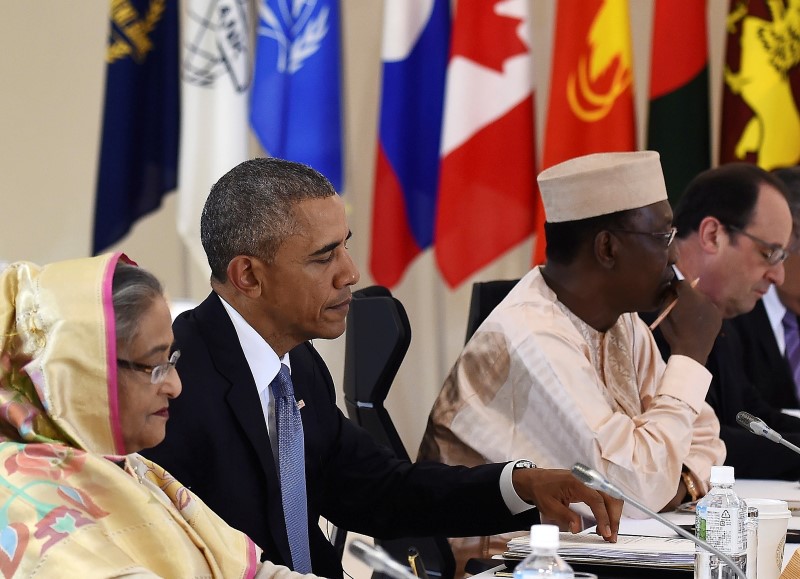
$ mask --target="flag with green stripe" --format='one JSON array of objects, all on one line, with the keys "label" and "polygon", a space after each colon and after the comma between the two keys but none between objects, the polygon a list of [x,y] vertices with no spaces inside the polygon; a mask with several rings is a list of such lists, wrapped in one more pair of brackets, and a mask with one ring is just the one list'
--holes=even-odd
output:
[{"label": "flag with green stripe", "polygon": [[674,206],[688,183],[696,174],[710,167],[710,130],[706,17],[706,2],[699,0],[656,0],[652,46],[648,135],[648,149],[659,151],[670,201]]}]

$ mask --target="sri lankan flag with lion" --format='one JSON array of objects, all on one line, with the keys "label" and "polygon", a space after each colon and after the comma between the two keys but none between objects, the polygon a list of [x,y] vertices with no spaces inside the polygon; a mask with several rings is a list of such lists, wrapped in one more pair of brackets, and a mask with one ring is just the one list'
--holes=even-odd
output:
[{"label": "sri lankan flag with lion", "polygon": [[795,165],[800,162],[800,113],[797,108],[800,92],[800,0],[732,0],[726,23],[728,34],[724,77],[720,153],[720,162],[743,161],[755,163],[767,170]]}]

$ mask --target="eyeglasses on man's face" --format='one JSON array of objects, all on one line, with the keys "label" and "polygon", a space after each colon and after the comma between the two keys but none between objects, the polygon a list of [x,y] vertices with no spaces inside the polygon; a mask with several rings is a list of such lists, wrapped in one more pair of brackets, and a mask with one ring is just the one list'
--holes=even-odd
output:
[{"label": "eyeglasses on man's face", "polygon": [[723,225],[730,231],[744,235],[760,246],[760,252],[764,257],[770,266],[774,266],[779,264],[786,260],[788,253],[786,249],[778,244],[768,242],[747,232],[740,228],[730,225]]},{"label": "eyeglasses on man's face", "polygon": [[154,366],[147,365],[117,358],[117,363],[128,367],[129,369],[150,374],[150,380],[152,384],[162,384],[166,379],[170,369],[174,368],[180,357],[180,350],[175,350],[171,355],[168,362]]},{"label": "eyeglasses on man's face", "polygon": [[677,228],[673,226],[669,231],[663,232],[651,232],[622,229],[611,229],[608,231],[623,233],[645,235],[660,239],[664,242],[665,247],[669,247],[672,243],[677,233]]}]

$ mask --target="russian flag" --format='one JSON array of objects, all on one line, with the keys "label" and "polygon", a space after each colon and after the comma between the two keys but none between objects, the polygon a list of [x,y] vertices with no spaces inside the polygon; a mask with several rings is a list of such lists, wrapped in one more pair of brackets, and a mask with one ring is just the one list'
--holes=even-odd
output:
[{"label": "russian flag", "polygon": [[448,0],[386,0],[384,8],[382,104],[380,118],[373,212],[370,269],[375,282],[391,288],[400,280],[410,262],[433,242],[439,171],[439,159],[445,80],[448,56],[450,22]]}]

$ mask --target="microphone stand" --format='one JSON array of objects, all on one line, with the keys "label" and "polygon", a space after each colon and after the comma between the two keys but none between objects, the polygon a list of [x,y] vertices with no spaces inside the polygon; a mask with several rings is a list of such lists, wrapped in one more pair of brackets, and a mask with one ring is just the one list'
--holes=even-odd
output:
[{"label": "microphone stand", "polygon": [[729,566],[732,571],[741,579],[747,579],[746,575],[733,561],[730,557],[707,543],[646,506],[636,499],[626,494],[596,471],[580,463],[576,463],[572,469],[572,474],[582,482],[591,488],[606,493],[614,498],[621,499],[629,503],[639,510],[662,523],[681,536],[693,542],[705,550],[715,555]]},{"label": "microphone stand", "polygon": [[788,448],[794,452],[800,455],[800,448],[792,443],[784,439],[783,436],[771,428],[761,419],[745,411],[741,411],[736,415],[736,420],[738,424],[753,434],[766,438],[771,441],[778,443]]},{"label": "microphone stand", "polygon": [[779,443],[788,448],[794,452],[800,454],[800,447],[797,446],[790,442],[786,440],[782,437]]}]

